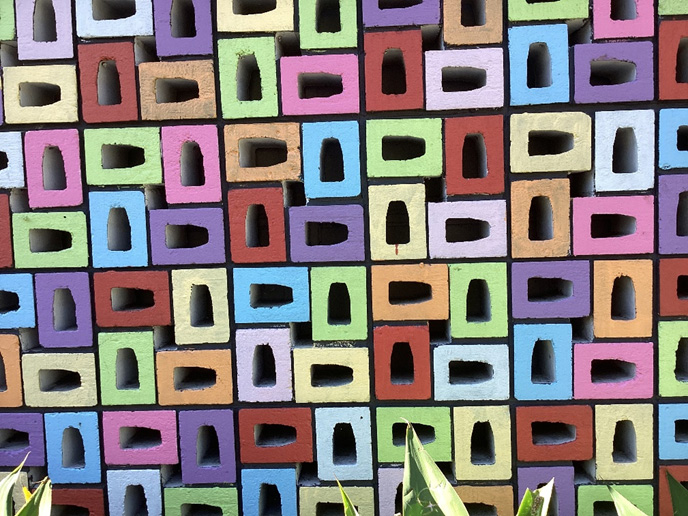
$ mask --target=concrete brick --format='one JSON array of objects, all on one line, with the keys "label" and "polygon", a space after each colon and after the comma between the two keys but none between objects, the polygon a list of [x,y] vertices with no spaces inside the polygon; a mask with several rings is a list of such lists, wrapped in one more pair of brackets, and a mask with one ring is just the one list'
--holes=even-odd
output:
[{"label": "concrete brick", "polygon": [[15,39],[15,15],[14,2],[7,2],[0,7],[0,40],[6,41]]},{"label": "concrete brick", "polygon": [[297,206],[289,208],[290,246],[290,254],[292,262],[363,261],[365,256],[364,235],[364,211],[362,206],[357,204],[352,205],[324,206]]},{"label": "concrete brick", "polygon": [[279,494],[279,508],[283,516],[297,516],[297,481],[296,470],[291,468],[280,468],[264,469],[242,469],[241,477],[243,508],[243,515],[248,516],[260,516],[261,499],[265,504],[276,505],[276,500],[269,498],[269,491],[265,490],[262,486],[274,486]]},{"label": "concrete brick", "polygon": [[174,310],[175,330],[175,339],[178,344],[213,343],[228,343],[230,331],[230,322],[227,292],[227,271],[223,268],[215,269],[188,269],[172,271],[172,298]]},{"label": "concrete brick", "polygon": [[130,10],[123,6],[118,9],[103,5],[96,11],[92,4],[92,0],[76,0],[76,23],[77,35],[81,38],[111,38],[131,36],[142,36],[153,35],[153,12],[152,0],[134,0],[134,5]]},{"label": "concrete brick", "polygon": [[661,169],[667,170],[677,168],[684,168],[688,167],[688,150],[683,142],[685,130],[688,125],[688,109],[677,108],[679,109],[663,109],[659,111],[659,134],[658,136],[659,160],[658,164]]},{"label": "concrete brick", "polygon": [[376,0],[362,0],[363,22],[366,27],[412,26],[430,25],[439,23],[440,19],[440,4],[439,0],[424,0],[410,5],[404,4],[400,6],[381,6]]},{"label": "concrete brick", "polygon": [[495,511],[497,516],[513,516],[514,512],[514,498],[513,487],[509,485],[501,486],[457,486],[455,489],[464,503],[465,504],[471,504],[475,507],[487,506],[491,510]]},{"label": "concrete brick", "polygon": [[403,468],[384,467],[386,468],[378,468],[377,473],[378,483],[376,487],[378,495],[378,511],[381,516],[393,516],[402,510],[402,503],[401,494],[403,475]]},{"label": "concrete brick", "polygon": [[87,347],[93,345],[90,284],[89,277],[86,272],[76,272],[72,273],[35,274],[35,289],[38,336],[42,347],[47,348],[70,347]]},{"label": "concrete brick", "polygon": [[686,412],[687,404],[679,403],[677,404],[662,404],[658,405],[658,456],[659,460],[685,460],[688,455],[688,444],[685,439]]},{"label": "concrete brick", "polygon": [[0,268],[9,268],[13,266],[12,234],[11,223],[10,195],[6,194],[0,194],[0,241],[3,245],[0,245]]},{"label": "concrete brick", "polygon": [[417,407],[406,406],[402,407],[379,407],[375,409],[378,462],[383,463],[403,463],[404,457],[406,426],[405,420],[411,423],[423,444],[425,449],[436,462],[447,462],[452,461],[452,419],[449,407]]},{"label": "concrete brick", "polygon": [[554,478],[556,482],[556,501],[552,510],[557,511],[557,514],[564,516],[573,516],[575,513],[575,497],[574,474],[574,467],[570,466],[550,466],[546,467],[522,467],[517,469],[517,474],[518,500],[522,499],[527,487],[532,491],[535,489],[543,486]]},{"label": "concrete brick", "polygon": [[25,405],[29,407],[87,407],[94,406],[98,404],[95,359],[93,353],[42,353],[38,354],[25,354],[22,358],[22,374],[24,386]]},{"label": "concrete brick", "polygon": [[501,406],[457,407],[452,408],[455,456],[454,465],[458,481],[493,480],[508,480],[512,477],[511,422],[508,405]]},{"label": "concrete brick", "polygon": [[433,363],[434,399],[443,401],[468,400],[508,400],[510,391],[509,378],[510,367],[508,346],[500,344],[479,344],[475,345],[443,345],[433,348]]},{"label": "concrete brick", "polygon": [[685,65],[679,57],[680,45],[688,35],[688,24],[681,20],[662,20],[659,25],[658,44],[658,61],[661,65],[658,71],[657,79],[659,84],[659,100],[668,100],[684,99],[688,98],[688,83],[684,82],[683,71]]},{"label": "concrete brick", "polygon": [[161,475],[159,470],[136,469],[138,470],[107,470],[107,477],[109,512],[110,516],[126,516],[125,508],[129,505],[142,504],[136,509],[140,510],[145,502],[145,509],[150,515],[163,514],[161,488]]},{"label": "concrete brick", "polygon": [[659,315],[664,316],[679,316],[688,315],[688,298],[686,298],[684,284],[685,283],[688,269],[688,260],[681,258],[669,258],[659,260]]},{"label": "concrete brick", "polygon": [[235,268],[233,272],[235,321],[239,323],[271,323],[304,322],[310,321],[308,268],[304,267],[265,267],[261,268]]},{"label": "concrete brick", "polygon": [[103,489],[69,489],[60,488],[52,490],[52,499],[54,510],[71,511],[84,511],[85,516],[105,516],[104,495]]},{"label": "concrete brick", "polygon": [[688,194],[688,176],[682,175],[668,175],[659,177],[659,232],[659,253],[664,254],[675,254],[684,253],[688,247],[688,240],[685,229],[686,209],[685,201]]},{"label": "concrete brick", "polygon": [[[577,516],[594,516],[595,510],[595,506],[600,502],[612,503],[612,499],[607,485],[581,485],[577,487]],[[650,485],[639,485],[614,485],[614,488],[623,496],[638,508],[646,514],[653,514],[654,506],[654,488]],[[660,473],[660,478],[665,477]]]},{"label": "concrete brick", "polygon": [[688,6],[684,5],[680,0],[658,0],[658,13],[661,15],[684,14],[688,14]]},{"label": "concrete brick", "polygon": [[69,268],[86,267],[88,263],[88,254],[85,213],[81,212],[45,212],[41,213],[16,213],[12,215],[13,244],[16,268]]},{"label": "concrete brick", "polygon": [[443,5],[443,28],[444,42],[449,45],[482,45],[502,42],[503,19],[503,3],[498,0],[487,0],[483,3],[472,4],[478,7],[472,19],[464,20],[462,14],[462,3],[458,0],[444,0]]},{"label": "concrete brick", "polygon": [[374,329],[373,339],[374,359],[375,397],[380,400],[413,399],[429,399],[431,395],[430,338],[428,326],[379,326]]},{"label": "concrete brick", "polygon": [[103,443],[105,464],[116,465],[176,464],[178,460],[176,411],[156,411],[134,411],[130,412],[118,411],[104,412],[102,416]]},{"label": "concrete brick", "polygon": [[[0,376],[3,380],[4,388],[0,393],[0,407],[18,407],[23,404],[21,371],[20,362],[20,343],[18,337],[14,335],[0,335]],[[13,459],[11,464],[4,465],[13,465],[19,463],[23,459],[23,455],[18,461]]]},{"label": "concrete brick", "polygon": [[28,413],[5,413],[0,424],[0,432],[3,436],[0,442],[0,465],[14,468],[26,458],[24,466],[41,466],[46,463],[44,437],[43,418],[42,414]]},{"label": "concrete brick", "polygon": [[588,0],[559,0],[555,6],[548,5],[544,5],[540,2],[530,3],[526,0],[508,0],[508,17],[510,21],[528,21],[551,20],[578,19],[584,19],[589,17],[589,11]]},{"label": "concrete brick", "polygon": [[22,136],[21,132],[4,132],[0,134],[0,152],[7,158],[7,165],[4,169],[0,170],[0,187],[5,188],[22,188],[25,186],[24,169],[24,156]]},{"label": "concrete brick", "polygon": [[274,8],[262,9],[251,8],[251,2],[241,2],[239,10],[233,0],[218,0],[217,5],[217,27],[219,32],[266,32],[289,31],[294,30],[294,0],[275,0]]},{"label": "concrete brick", "polygon": [[620,38],[633,38],[650,37],[654,35],[654,0],[632,0],[630,8],[633,12],[623,13],[620,18],[617,13],[612,14],[612,0],[594,0],[592,5],[593,35],[595,39]]},{"label": "concrete brick", "polygon": [[0,313],[0,328],[4,329],[27,328],[35,328],[36,322],[34,303],[34,288],[32,274],[19,273],[0,275],[0,293],[2,293],[3,303],[3,309]]},{"label": "concrete brick", "polygon": [[284,463],[307,462],[313,461],[312,413],[310,408],[306,407],[296,408],[273,408],[245,409],[239,410],[238,417],[241,462],[245,464],[266,463]]},{"label": "concrete brick", "polygon": [[187,485],[209,483],[232,483],[236,481],[236,468],[233,412],[229,410],[193,410],[189,411],[179,411],[179,430],[182,476],[183,483]]},{"label": "concrete brick", "polygon": [[294,384],[295,402],[300,403],[358,403],[370,401],[370,384],[369,353],[367,348],[348,348],[320,347],[318,348],[297,348],[293,349],[294,373]]},{"label": "concrete brick", "polygon": [[688,467],[680,465],[665,465],[659,467],[658,478],[659,476],[659,489],[657,494],[654,495],[659,497],[659,515],[664,516],[669,516],[673,514],[673,509],[669,486],[668,483],[667,473],[671,474],[674,478],[680,482],[684,482],[688,476]]},{"label": "concrete brick", "polygon": [[[341,494],[338,487],[309,487],[299,487],[299,516],[307,516],[316,514],[333,506],[342,506]],[[372,487],[347,487],[346,491],[360,516],[373,516],[375,512],[374,491]]]},{"label": "concrete brick", "polygon": [[372,442],[370,409],[366,407],[339,407],[335,408],[315,408],[316,455],[318,460],[318,478],[324,480],[373,480]]},{"label": "concrete brick", "polygon": [[266,402],[277,401],[288,402],[293,400],[292,383],[292,356],[290,332],[287,328],[254,328],[250,329],[237,329],[235,338],[238,399],[242,401],[255,402]]},{"label": "concrete brick", "polygon": [[684,374],[685,367],[686,347],[688,335],[688,324],[683,321],[659,321],[658,326],[658,348],[657,352],[658,372],[658,395],[662,397],[682,397],[688,393],[688,377]]},{"label": "concrete brick", "polygon": [[45,414],[45,427],[48,475],[55,484],[83,484],[100,483],[102,479],[101,475],[100,432],[98,424],[98,416],[96,412],[63,412]]},{"label": "concrete brick", "polygon": [[[299,31],[300,45],[302,49],[356,48],[358,31],[357,18],[357,2],[353,0],[345,0],[338,2],[332,7],[324,7],[320,8],[313,2],[306,0],[298,0]],[[337,26],[334,22],[330,27],[325,18],[329,16],[339,21]]]},{"label": "concrete brick", "polygon": [[17,23],[17,44],[18,56],[20,60],[38,60],[72,58],[74,54],[72,26],[72,9],[70,0],[55,0],[52,6],[54,14],[52,20],[45,16],[39,16],[36,12],[36,0],[17,2],[15,14]]},{"label": "concrete brick", "polygon": [[192,0],[187,9],[175,4],[173,0],[154,0],[154,21],[156,50],[157,56],[202,55],[212,54],[213,50],[211,0]]},{"label": "concrete brick", "polygon": [[[367,272],[365,267],[312,267],[310,274],[311,306],[311,317],[313,341],[365,340],[368,336],[367,310],[368,306],[367,293]],[[343,285],[347,295],[337,290]],[[340,298],[334,297],[341,294]]]},{"label": "concrete brick", "polygon": [[233,487],[222,487],[188,488],[177,487],[177,488],[164,488],[164,514],[171,516],[183,516],[188,507],[194,507],[190,510],[197,510],[219,511],[219,514],[229,516],[239,514],[239,506],[238,501],[237,488]]}]

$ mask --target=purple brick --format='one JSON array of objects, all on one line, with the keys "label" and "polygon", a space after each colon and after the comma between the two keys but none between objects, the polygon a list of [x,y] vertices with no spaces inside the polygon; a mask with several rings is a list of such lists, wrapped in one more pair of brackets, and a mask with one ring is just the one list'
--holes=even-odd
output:
[{"label": "purple brick", "polygon": [[416,26],[432,24],[438,24],[440,19],[440,4],[439,0],[421,0],[420,3],[406,7],[394,8],[380,8],[380,0],[363,0],[363,21],[365,26],[370,27],[411,26]]},{"label": "purple brick", "polygon": [[150,234],[152,263],[156,265],[199,264],[212,264],[225,263],[225,244],[223,220],[223,212],[221,208],[198,208],[194,209],[177,209],[155,210],[150,211]]},{"label": "purple brick", "polygon": [[[75,272],[77,273],[63,273],[35,274],[35,291],[37,311],[39,341],[43,347],[49,348],[93,346],[90,286],[88,273]],[[70,295],[74,303],[74,310],[71,309]],[[56,313],[52,312],[55,306],[60,310]]]},{"label": "purple brick", "polygon": [[[233,414],[231,410],[195,410],[195,411],[179,411],[179,427],[182,474],[183,484],[224,483],[232,483],[236,481],[236,469]],[[202,427],[213,427],[216,434],[218,447],[206,445],[214,441],[214,436],[207,437],[211,429],[205,429],[198,433]],[[205,455],[201,457],[197,456],[199,448]],[[198,442],[199,436],[202,440],[199,447]]]},{"label": "purple brick", "polygon": [[[512,263],[512,313],[514,318],[522,319],[555,318],[575,318],[590,315],[590,266],[588,261],[579,260],[577,261],[522,262]],[[558,284],[554,279],[564,280]]]},{"label": "purple brick", "polygon": [[395,501],[398,489],[403,480],[403,468],[378,468],[378,475],[379,510],[380,516],[395,516]]},{"label": "purple brick", "polygon": [[26,457],[25,466],[40,466],[45,465],[45,453],[43,419],[42,414],[26,413],[4,413],[0,421],[0,466],[7,467],[16,467]]},{"label": "purple brick", "polygon": [[554,467],[538,467],[518,468],[518,499],[521,500],[525,492],[526,488],[533,490],[542,484],[546,484],[554,477],[558,504],[557,516],[575,516],[576,512],[575,499],[574,474],[574,468],[569,466],[558,466]]},{"label": "purple brick", "polygon": [[[363,208],[359,205],[338,205],[334,206],[306,206],[289,208],[291,258],[295,262],[363,261],[365,256]],[[343,234],[343,227],[331,225],[336,224],[346,226],[347,234]],[[338,237],[346,236],[341,242]]]},{"label": "purple brick", "polygon": [[212,26],[210,4],[210,0],[192,0],[195,18],[194,20],[187,20],[189,27],[194,27],[195,35],[182,37],[172,35],[172,20],[171,16],[172,0],[154,0],[154,20],[157,56],[206,55],[212,53]]},{"label": "purple brick", "polygon": [[[659,254],[683,254],[688,253],[688,235],[683,226],[688,225],[684,222],[679,229],[679,217],[688,217],[688,206],[685,201],[680,203],[681,198],[688,197],[688,175],[664,175],[659,177]],[[685,213],[678,213],[679,207]]]},{"label": "purple brick", "polygon": [[[648,41],[638,41],[634,42],[623,42],[580,44],[574,46],[575,91],[574,97],[576,103],[602,103],[640,101],[645,101],[654,99],[653,60],[653,43]],[[635,67],[635,79],[617,84],[605,84],[591,85],[592,66],[593,62],[601,63],[606,61],[610,62],[617,66],[621,66],[625,63],[633,63]],[[596,77],[601,77],[605,83],[604,74],[597,73]]]}]

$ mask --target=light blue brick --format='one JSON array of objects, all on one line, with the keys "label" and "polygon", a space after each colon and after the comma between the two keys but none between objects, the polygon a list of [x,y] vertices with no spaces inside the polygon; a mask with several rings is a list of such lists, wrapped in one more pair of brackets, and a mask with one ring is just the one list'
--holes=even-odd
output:
[{"label": "light blue brick", "polygon": [[[434,348],[434,368],[433,375],[434,379],[435,399],[444,401],[457,400],[505,400],[509,398],[509,382],[510,378],[509,353],[507,345],[442,345]],[[484,377],[479,375],[471,382],[469,376],[453,378],[450,373],[450,363],[459,362],[478,362],[486,364],[483,372],[487,373]]]},{"label": "light blue brick", "polygon": [[[233,270],[234,288],[235,317],[236,323],[274,323],[305,322],[310,320],[310,309],[308,267],[267,267],[265,268],[238,268]],[[252,305],[252,286],[258,285],[278,285],[291,288],[293,301],[288,303],[270,306]]]},{"label": "light blue brick", "polygon": [[107,486],[110,516],[125,516],[130,513],[125,511],[125,498],[128,486],[142,486],[147,508],[147,514],[150,516],[162,516],[162,500],[160,470],[111,470],[107,472]]},{"label": "light blue brick", "polygon": [[678,134],[679,128],[685,126],[688,134],[688,109],[684,108],[680,109],[666,109],[660,110],[659,119],[659,167],[663,169],[684,168],[688,168],[688,150],[679,150],[678,145]]},{"label": "light blue brick", "polygon": [[688,459],[688,440],[685,439],[688,435],[688,404],[660,404],[658,408],[658,426],[659,458],[663,460],[684,460]]},{"label": "light blue brick", "polygon": [[[341,408],[320,408],[315,410],[316,440],[316,452],[318,468],[318,478],[325,480],[372,480],[373,469],[372,460],[372,440],[370,410],[366,407],[345,407]],[[355,457],[348,457],[339,460],[335,464],[333,434],[337,423],[342,423],[351,425],[355,441]]]},{"label": "light blue brick", "polygon": [[260,504],[260,492],[262,484],[270,484],[276,486],[280,494],[281,508],[280,516],[297,516],[297,499],[296,486],[297,482],[296,471],[293,469],[244,469],[241,475],[241,479],[243,506],[243,516],[259,516],[263,513],[259,510]]},{"label": "light blue brick", "polygon": [[0,134],[0,151],[6,155],[7,161],[7,165],[4,169],[0,170],[0,188],[21,188],[25,186],[24,163],[24,159],[22,137],[20,132],[4,132]]},{"label": "light blue brick", "polygon": [[[55,484],[85,484],[101,482],[101,467],[100,444],[98,416],[96,412],[65,412],[63,413],[48,413],[44,416],[48,470],[48,475]],[[83,444],[84,453],[82,462],[78,454],[74,455],[73,451],[78,448],[72,448],[72,441],[63,439],[64,431],[70,428],[76,429],[80,434]],[[68,444],[70,449],[63,450],[63,444]],[[65,466],[65,458],[68,462]]]},{"label": "light blue brick", "polygon": [[0,312],[0,329],[30,328],[36,325],[35,320],[34,297],[33,276],[30,274],[2,274],[0,277],[0,289],[2,304],[2,312]]}]

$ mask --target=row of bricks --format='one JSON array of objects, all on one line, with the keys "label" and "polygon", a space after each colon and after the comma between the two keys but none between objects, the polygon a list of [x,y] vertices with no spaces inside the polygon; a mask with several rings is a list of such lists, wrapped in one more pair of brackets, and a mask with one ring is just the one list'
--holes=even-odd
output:
[{"label": "row of bricks", "polygon": [[[218,40],[220,96],[223,118],[272,117],[282,115],[312,115],[357,113],[361,110],[359,90],[359,57],[355,54],[278,56],[272,36]],[[367,111],[417,109],[440,110],[504,107],[504,57],[502,48],[435,50],[423,52],[421,30],[368,33],[365,51],[366,103]],[[215,64],[209,60],[191,60],[168,62],[143,62],[136,65],[133,43],[115,43],[79,46],[80,80],[84,120],[98,122],[136,120],[139,108],[136,90],[136,70],[138,74],[141,118],[145,120],[167,120],[216,118]],[[654,97],[654,44],[650,41],[574,44],[574,102],[583,103],[653,101]],[[509,29],[510,95],[511,105],[565,103],[570,101],[567,24]],[[4,67],[4,114],[7,124],[73,122],[79,119],[76,66],[69,64]],[[688,38],[688,22],[665,22],[659,61],[671,61],[670,72],[660,75],[660,99],[688,98],[688,83],[680,82],[685,65],[680,58],[681,42]],[[277,62],[281,73],[278,87]]]},{"label": "row of bricks", "polygon": [[[120,6],[113,6],[101,0],[80,0],[76,2],[76,36],[83,39],[146,36],[155,35],[158,56],[207,55],[212,53],[212,34],[213,26],[211,0],[133,0]],[[218,0],[216,7],[218,32],[242,33],[299,31],[301,49],[351,48],[357,45],[357,13],[359,1],[345,0],[319,5],[303,0],[277,0],[255,6],[248,0]],[[408,4],[397,2],[380,3],[373,0],[360,1],[364,27],[381,27],[437,25],[443,12],[443,41],[450,46],[502,43],[503,3],[497,0],[473,0],[466,8],[460,0],[425,0]],[[14,20],[16,15],[16,35],[19,57],[23,60],[72,58],[73,54],[72,2],[68,0],[28,0],[14,5],[12,1],[6,2],[1,11],[0,39],[11,40],[15,38]],[[612,0],[593,0],[591,36],[595,39],[650,37],[654,35],[655,17],[653,0],[629,0],[619,9]],[[573,0],[545,8],[524,0],[508,0],[508,16],[510,21],[562,20],[569,19],[583,20],[589,17],[589,0]],[[688,14],[676,0],[659,0],[659,15]]]},{"label": "row of bricks", "polygon": [[[512,479],[512,445],[518,462],[538,462],[591,461],[583,468],[589,477],[608,480],[646,480],[654,478],[652,404],[568,405],[516,407],[513,417],[505,404],[474,407],[379,407],[373,410],[376,436],[371,435],[371,409],[363,407],[287,408],[243,409],[237,410],[238,455],[242,464],[317,463],[318,480],[373,480],[373,439],[378,463],[401,463],[404,459],[405,418],[412,423],[433,460],[451,464],[451,470],[459,481]],[[47,466],[51,479],[58,484],[100,483],[102,466],[133,465],[180,465],[183,484],[236,482],[234,411],[227,409],[183,411],[160,410],[132,412],[108,411],[103,412],[19,413],[6,414],[0,427],[8,440],[0,442],[0,463],[11,466],[31,451],[26,465]],[[659,405],[658,410],[658,458],[665,461],[688,458],[686,404]],[[515,426],[517,442],[511,442],[511,425]],[[101,432],[103,451],[101,464]]]}]

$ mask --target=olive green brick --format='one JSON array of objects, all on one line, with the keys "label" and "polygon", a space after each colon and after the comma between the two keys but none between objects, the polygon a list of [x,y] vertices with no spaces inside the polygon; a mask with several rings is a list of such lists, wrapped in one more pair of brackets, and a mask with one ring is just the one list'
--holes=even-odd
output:
[{"label": "olive green brick", "polygon": [[184,508],[185,505],[202,505],[211,506],[210,511],[206,514],[211,514],[219,508],[222,516],[239,516],[239,512],[237,492],[236,488],[220,487],[213,487],[211,488],[168,488],[164,489],[164,512],[165,516],[186,516],[188,508]]}]

